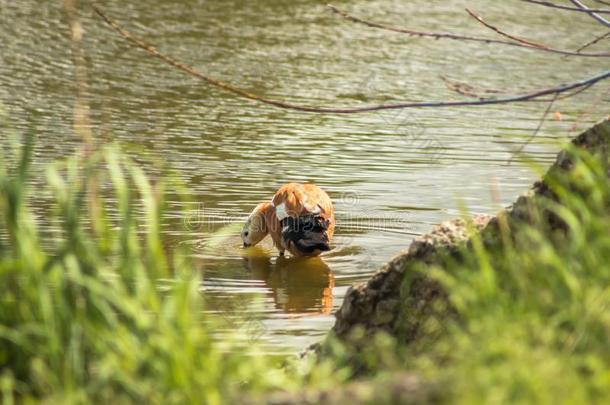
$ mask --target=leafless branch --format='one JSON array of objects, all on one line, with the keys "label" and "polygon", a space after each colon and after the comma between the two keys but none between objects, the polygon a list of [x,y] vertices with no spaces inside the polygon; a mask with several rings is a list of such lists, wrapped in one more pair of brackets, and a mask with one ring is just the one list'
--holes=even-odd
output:
[{"label": "leafless branch", "polygon": [[168,64],[190,75],[206,82],[214,86],[242,97],[281,108],[307,112],[343,114],[395,109],[412,108],[475,106],[520,102],[540,99],[546,96],[564,93],[590,86],[603,80],[610,78],[610,69],[594,76],[574,82],[527,93],[503,97],[478,100],[450,101],[408,102],[392,104],[385,104],[357,107],[319,107],[302,105],[264,97],[249,92],[226,82],[211,77],[197,71],[191,67],[159,52],[156,48],[135,37],[102,12],[97,7],[93,6],[96,13],[111,27],[126,40]]},{"label": "leafless branch", "polygon": [[600,0],[594,0],[598,3],[610,6],[610,1]]},{"label": "leafless branch", "polygon": [[[496,89],[478,89],[467,83],[460,82],[441,76],[441,77],[448,89],[461,95],[482,100],[489,99],[490,95],[503,96],[510,94],[508,91]],[[574,96],[585,91],[591,87],[591,85],[587,85],[549,99],[543,99],[527,100],[530,102],[534,101],[537,102],[544,102],[554,100],[563,100]]]},{"label": "leafless branch", "polygon": [[567,93],[562,94],[556,97],[556,100],[561,100],[572,97],[587,90],[591,87],[592,87],[592,83],[584,86]]},{"label": "leafless branch", "polygon": [[577,49],[576,52],[579,52],[597,43],[602,40],[606,39],[610,37],[610,31],[609,31],[588,42]]},{"label": "leafless branch", "polygon": [[[494,26],[487,22],[481,17],[470,10],[466,9],[467,13],[481,24],[497,33],[514,41],[520,42],[520,43],[536,47],[536,48],[550,50],[548,46],[525,39],[516,36],[508,33]],[[584,55],[581,51],[585,48],[593,44],[586,44],[573,53]],[[594,43],[604,38],[596,39],[592,42]]]},{"label": "leafless branch", "polygon": [[[521,0],[521,1],[534,4],[541,5],[547,7],[570,11],[589,13],[593,12],[595,13],[610,14],[610,9],[594,9],[588,8],[584,9],[580,7],[576,7],[566,6],[561,5],[546,1],[536,0]],[[570,0],[575,4],[572,0]]]},{"label": "leafless branch", "polygon": [[[504,36],[509,37],[510,41],[501,40],[490,38],[480,37],[449,33],[431,32],[415,30],[404,28],[396,27],[367,20],[352,15],[330,4],[326,5],[334,12],[347,20],[374,28],[380,29],[393,32],[407,34],[407,35],[437,39],[446,39],[457,40],[490,44],[497,44],[517,47],[546,52],[572,56],[599,57],[610,57],[610,53],[605,52],[601,53],[585,53],[559,49],[536,43],[512,36],[502,32],[494,28],[494,30]],[[480,19],[480,17],[473,15],[473,17]]]},{"label": "leafless branch", "polygon": [[439,76],[443,81],[448,89],[457,93],[461,95],[474,98],[483,99],[492,95],[497,95],[503,93],[502,91],[494,89],[477,89],[473,86],[467,83],[459,82],[448,78],[444,76]]},{"label": "leafless branch", "polygon": [[609,21],[600,15],[594,12],[588,7],[584,4],[578,0],[569,0],[575,5],[582,10],[587,12],[591,17],[603,25],[607,27],[610,27],[610,21]]},{"label": "leafless branch", "polygon": [[511,42],[498,40],[491,38],[478,37],[451,33],[431,32],[411,29],[392,26],[363,19],[347,13],[347,12],[331,4],[327,4],[326,6],[335,13],[347,20],[357,23],[365,25],[372,28],[376,28],[388,31],[420,37],[426,37],[436,39],[446,39],[479,42],[489,44],[499,44],[515,46],[522,46]]},{"label": "leafless branch", "polygon": [[502,36],[503,36],[517,42],[537,48],[546,50],[550,49],[548,46],[518,37],[514,35],[505,32],[487,22],[480,16],[476,14],[472,11],[470,9],[466,8],[467,13],[481,24]]}]

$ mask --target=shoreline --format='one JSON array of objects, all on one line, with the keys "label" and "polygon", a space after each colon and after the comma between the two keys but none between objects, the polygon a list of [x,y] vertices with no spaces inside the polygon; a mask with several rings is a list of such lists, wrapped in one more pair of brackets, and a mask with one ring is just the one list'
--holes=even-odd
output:
[{"label": "shoreline", "polygon": [[[499,222],[504,215],[510,220],[529,221],[531,201],[539,196],[553,197],[544,179],[552,172],[558,170],[566,171],[571,169],[572,163],[565,148],[558,153],[555,161],[540,180],[536,181],[528,191],[518,197],[513,204],[494,215],[478,215],[469,219],[470,224],[462,218],[446,221],[437,226],[429,233],[416,238],[405,251],[399,253],[382,266],[367,282],[357,284],[349,288],[341,306],[335,315],[336,320],[331,332],[340,339],[344,339],[355,326],[363,327],[368,335],[381,330],[394,334],[398,328],[405,332],[404,325],[397,325],[401,320],[397,311],[400,306],[400,288],[406,272],[411,268],[419,264],[430,265],[438,263],[440,256],[448,254],[455,255],[461,246],[469,241],[471,228],[481,236],[483,240],[496,238]],[[607,118],[574,138],[569,144],[586,150],[592,153],[610,156],[610,118]],[[412,300],[411,306],[414,317],[421,315],[428,309],[426,304],[445,294],[437,283],[430,280],[414,280],[406,298]],[[417,324],[409,325],[407,333],[413,340],[417,334]],[[549,220],[551,228],[558,228],[563,226],[550,216]]]},{"label": "shoreline", "polygon": [[[365,336],[370,336],[381,330],[395,336],[402,335],[404,345],[418,338],[420,324],[419,319],[435,311],[432,305],[440,300],[446,302],[447,294],[436,281],[425,277],[414,277],[406,291],[404,289],[403,280],[410,269],[423,265],[428,266],[440,263],[441,258],[450,255],[458,255],[461,248],[470,241],[471,232],[475,231],[484,241],[490,241],[498,238],[499,223],[505,219],[512,221],[530,221],[531,208],[535,199],[542,196],[554,198],[545,181],[548,175],[558,170],[563,171],[570,170],[573,165],[565,147],[558,154],[555,161],[540,180],[536,181],[526,192],[516,198],[515,202],[494,215],[478,215],[468,219],[458,218],[444,222],[434,227],[430,233],[421,236],[412,241],[406,249],[396,255],[374,273],[368,281],[352,285],[348,290],[341,306],[335,314],[335,323],[328,333],[342,341],[346,341],[354,328],[364,329]],[[610,116],[572,139],[569,145],[586,150],[591,153],[605,155],[607,162],[610,155]],[[301,357],[314,353],[321,354],[325,339],[320,342],[314,343],[301,352]],[[557,229],[564,226],[555,218],[548,216],[549,227]],[[406,304],[408,316],[403,313]]]}]

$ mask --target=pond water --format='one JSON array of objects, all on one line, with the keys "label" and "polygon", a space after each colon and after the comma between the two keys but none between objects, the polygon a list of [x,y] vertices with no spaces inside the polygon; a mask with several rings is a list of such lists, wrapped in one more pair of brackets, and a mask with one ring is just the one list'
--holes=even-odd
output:
[{"label": "pond water", "polygon": [[[78,8],[84,31],[82,46],[87,68],[88,97],[94,134],[100,143],[118,141],[136,158],[163,158],[197,203],[181,215],[178,208],[167,213],[174,225],[165,236],[174,243],[188,245],[205,280],[202,289],[209,299],[205,311],[222,314],[227,323],[214,331],[219,338],[235,332],[244,339],[257,340],[270,352],[298,350],[319,339],[328,330],[350,284],[366,280],[378,267],[440,221],[459,215],[462,202],[473,213],[492,213],[513,201],[538,176],[522,158],[509,162],[513,154],[532,134],[547,105],[532,103],[471,108],[405,110],[351,115],[321,115],[288,111],[239,98],[202,83],[129,46],[106,27],[84,1]],[[440,80],[440,75],[480,87],[513,90],[534,89],[587,77],[606,68],[599,60],[563,57],[509,47],[415,38],[360,26],[339,18],[318,2],[294,0],[236,1],[113,1],[103,1],[103,9],[130,30],[156,44],[160,50],[204,72],[264,96],[321,106],[354,106],[386,102],[460,99]],[[49,2],[0,0],[0,102],[10,126],[22,132],[37,128],[35,168],[74,152],[81,140],[71,129],[76,90],[66,18],[60,1]],[[602,32],[587,16],[548,10],[516,1],[358,1],[340,4],[354,14],[399,26],[493,36],[464,13],[465,5],[514,33],[573,50]],[[338,221],[334,250],[316,260],[278,260],[269,243],[246,252],[239,247],[238,225],[258,202],[267,201],[281,184],[291,181],[312,181],[328,191],[335,203]],[[559,149],[558,143],[603,116],[598,107],[608,87],[602,84],[585,94],[557,102],[545,126],[524,150],[535,164],[548,165]]]}]

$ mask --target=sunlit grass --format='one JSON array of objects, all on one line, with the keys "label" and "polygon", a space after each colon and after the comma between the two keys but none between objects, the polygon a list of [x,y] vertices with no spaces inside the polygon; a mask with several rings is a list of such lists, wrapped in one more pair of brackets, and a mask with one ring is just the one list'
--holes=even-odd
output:
[{"label": "sunlit grass", "polygon": [[[45,180],[54,200],[53,210],[45,220],[59,224],[60,230],[42,246],[41,239],[50,237],[41,234],[27,202],[29,193],[40,192],[27,186],[32,147],[27,141],[17,164],[2,164],[0,171],[0,223],[6,238],[0,245],[0,386],[4,403],[41,398],[57,403],[121,400],[130,402],[177,403],[224,403],[249,390],[290,386],[273,357],[253,356],[254,349],[248,352],[219,350],[204,325],[204,306],[199,275],[193,271],[189,258],[178,249],[168,250],[162,245],[160,223],[167,184],[149,181],[142,171],[111,147],[87,156],[79,154],[48,167]],[[162,278],[172,287],[160,293],[156,282]],[[118,208],[118,218],[110,218],[107,211]],[[206,318],[205,325],[213,325],[213,320]],[[110,190],[99,192],[104,183]]]},{"label": "sunlit grass", "polygon": [[[199,403],[229,403],[248,398],[262,401],[273,390],[337,390],[355,376],[371,380],[380,403],[388,399],[381,388],[392,374],[405,371],[420,378],[435,400],[464,403],[557,402],[580,403],[605,402],[610,396],[610,217],[608,162],[573,149],[575,163],[570,171],[555,171],[545,179],[551,192],[533,199],[525,221],[500,215],[497,232],[474,233],[459,255],[449,256],[434,266],[408,269],[405,286],[417,275],[438,280],[448,294],[448,302],[419,320],[424,333],[408,344],[382,333],[369,339],[355,330],[354,344],[328,339],[324,358],[285,362],[286,358],[261,354],[254,345],[232,345],[231,340],[217,341],[213,338],[216,319],[204,313],[205,304],[200,279],[187,253],[176,247],[164,247],[161,237],[165,194],[181,192],[167,181],[150,181],[141,169],[111,146],[94,153],[80,153],[47,167],[45,185],[54,203],[46,218],[35,218],[29,202],[35,190],[28,186],[32,146],[27,137],[19,152],[0,164],[0,349],[0,393],[3,403],[45,400],[54,403],[106,402]],[[235,230],[228,226],[209,239],[218,246]],[[41,220],[53,223],[56,230],[50,234],[39,231]]]},{"label": "sunlit grass", "polygon": [[[333,368],[336,372],[374,381],[373,386],[384,384],[393,373],[406,371],[422,378],[422,390],[435,390],[431,397],[436,401],[454,403],[603,403],[610,400],[610,248],[610,187],[607,155],[594,156],[571,147],[573,165],[570,170],[552,170],[544,179],[550,190],[529,200],[526,218],[499,215],[497,228],[491,228],[480,234],[473,231],[470,241],[459,252],[441,256],[435,265],[417,264],[407,268],[401,297],[404,314],[394,326],[395,338],[383,333],[368,338],[356,328],[342,344],[330,338],[324,346],[325,367]],[[425,304],[409,302],[410,286],[419,277],[438,281],[448,297],[436,296],[426,303],[430,310],[413,312],[412,306]],[[418,331],[416,340],[400,334],[405,319],[417,325]]]},{"label": "sunlit grass", "polygon": [[483,242],[475,233],[471,247],[464,254],[464,261],[434,270],[433,275],[443,283],[458,314],[457,318],[448,322],[446,336],[433,345],[433,349],[414,362],[414,366],[425,364],[429,375],[446,380],[448,391],[465,403],[480,402],[549,402],[590,403],[610,398],[610,299],[610,189],[607,157],[597,158],[577,150],[572,150],[576,163],[570,171],[552,171],[544,180],[556,198],[541,197],[534,199],[528,224],[509,218],[501,222],[497,239]]}]

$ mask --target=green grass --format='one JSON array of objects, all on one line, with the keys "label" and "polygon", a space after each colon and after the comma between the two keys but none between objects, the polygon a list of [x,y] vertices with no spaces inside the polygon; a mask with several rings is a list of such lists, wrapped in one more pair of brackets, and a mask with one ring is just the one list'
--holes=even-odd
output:
[{"label": "green grass", "polygon": [[[459,252],[440,257],[435,265],[418,264],[407,269],[401,290],[402,314],[392,330],[393,336],[380,332],[371,339],[356,327],[343,343],[330,338],[323,347],[324,361],[321,366],[370,382],[379,393],[372,401],[384,403],[412,399],[390,395],[392,375],[406,371],[421,378],[421,398],[446,403],[576,403],[606,403],[610,401],[610,250],[610,185],[608,156],[593,156],[575,148],[569,148],[574,164],[570,171],[553,170],[544,178],[549,191],[530,199],[524,216],[500,215],[497,228],[472,234],[470,242],[461,247]],[[413,312],[411,283],[422,278],[439,282],[447,297],[439,296],[426,303],[429,310]],[[418,327],[416,338],[402,334],[406,321]],[[389,384],[385,392],[377,387]]]},{"label": "green grass", "polygon": [[[262,400],[272,390],[336,390],[356,373],[374,385],[366,400],[383,403],[392,399],[383,388],[390,375],[405,371],[418,376],[434,394],[417,397],[452,403],[600,403],[610,401],[610,188],[607,162],[575,150],[576,162],[572,170],[547,176],[547,182],[556,198],[537,197],[529,209],[529,222],[503,217],[496,234],[475,235],[459,256],[446,257],[439,265],[410,271],[403,287],[406,292],[414,274],[438,280],[448,294],[448,302],[420,320],[422,333],[406,346],[398,339],[382,334],[355,346],[330,340],[324,361],[292,362],[283,369],[275,358],[257,353],[255,348],[231,350],[210,338],[215,319],[205,318],[199,275],[193,272],[188,254],[162,245],[162,221],[166,193],[181,194],[172,184],[151,181],[113,147],[89,155],[79,154],[46,168],[46,187],[54,206],[42,219],[40,210],[33,210],[29,203],[43,192],[28,187],[32,146],[26,139],[17,159],[5,158],[0,166],[0,320],[0,392],[2,403],[25,402],[78,403],[117,401],[121,403],[232,403],[246,398]],[[40,223],[53,223],[54,233],[40,231]],[[162,293],[157,280],[165,280]]]},{"label": "green grass", "polygon": [[[0,224],[5,236],[0,245],[0,387],[3,403],[43,400],[56,403],[104,402],[108,401],[160,403],[226,403],[247,391],[290,386],[273,358],[246,353],[222,350],[212,341],[203,321],[204,304],[198,274],[194,274],[188,256],[178,250],[166,251],[160,239],[160,224],[167,184],[150,182],[138,167],[130,163],[115,150],[109,148],[89,156],[79,155],[50,166],[46,172],[46,181],[54,203],[44,222],[58,224],[60,231],[50,234],[41,232],[28,203],[34,191],[27,186],[32,146],[27,141],[18,161],[10,167],[5,163],[0,168]],[[167,279],[171,287],[168,292],[160,292],[156,284],[159,278]]]},{"label": "green grass", "polygon": [[484,241],[475,233],[472,245],[465,249],[463,261],[449,262],[447,266],[435,268],[431,274],[443,284],[458,315],[445,323],[446,333],[408,363],[431,378],[443,381],[451,398],[464,403],[482,402],[489,403],[589,403],[610,401],[610,245],[610,188],[607,156],[604,161],[573,149],[575,164],[571,171],[552,171],[545,180],[555,198],[544,197],[534,198],[528,222],[503,217],[497,234]]}]

